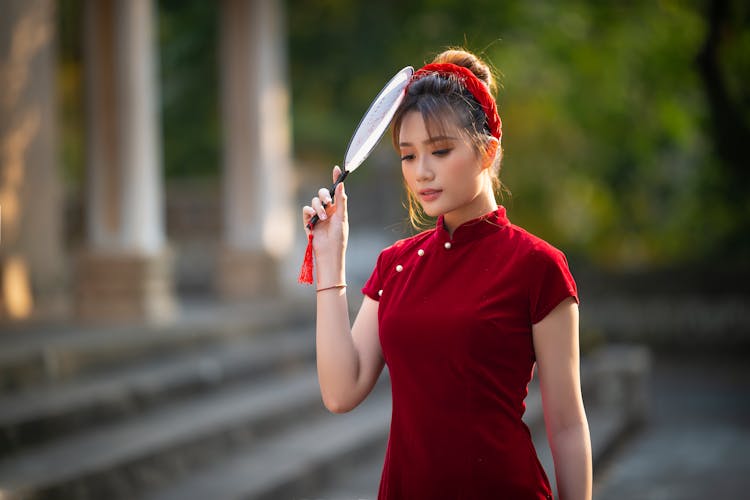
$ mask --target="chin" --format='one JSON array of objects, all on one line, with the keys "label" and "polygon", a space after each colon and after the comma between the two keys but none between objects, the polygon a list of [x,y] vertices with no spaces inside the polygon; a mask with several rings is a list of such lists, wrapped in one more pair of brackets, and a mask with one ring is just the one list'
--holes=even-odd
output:
[{"label": "chin", "polygon": [[444,214],[445,213],[441,210],[435,207],[426,207],[422,204],[422,210],[427,216],[435,218],[439,217],[439,216]]}]

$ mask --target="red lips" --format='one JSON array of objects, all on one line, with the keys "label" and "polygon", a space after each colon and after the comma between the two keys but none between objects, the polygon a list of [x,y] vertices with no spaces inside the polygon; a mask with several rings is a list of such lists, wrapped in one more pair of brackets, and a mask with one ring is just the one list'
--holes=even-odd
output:
[{"label": "red lips", "polygon": [[432,201],[438,198],[442,191],[443,190],[429,189],[419,190],[418,194],[423,201]]}]

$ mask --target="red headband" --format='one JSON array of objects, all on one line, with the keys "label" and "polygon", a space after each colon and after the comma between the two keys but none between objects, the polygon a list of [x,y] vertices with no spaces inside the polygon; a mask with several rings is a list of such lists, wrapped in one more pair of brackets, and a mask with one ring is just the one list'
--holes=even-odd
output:
[{"label": "red headband", "polygon": [[496,103],[489,91],[488,87],[468,68],[450,63],[433,63],[425,66],[415,72],[409,85],[415,81],[423,77],[433,73],[437,73],[441,75],[454,75],[459,79],[461,83],[474,97],[482,108],[487,118],[489,128],[492,136],[498,139],[502,138],[502,123],[497,110]]}]

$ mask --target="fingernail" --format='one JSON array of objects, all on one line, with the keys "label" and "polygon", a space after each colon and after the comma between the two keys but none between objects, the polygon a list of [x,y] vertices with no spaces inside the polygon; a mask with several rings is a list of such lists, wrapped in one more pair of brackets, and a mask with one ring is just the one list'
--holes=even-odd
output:
[{"label": "fingernail", "polygon": [[327,216],[324,212],[320,217],[321,220],[326,220],[327,218]]}]

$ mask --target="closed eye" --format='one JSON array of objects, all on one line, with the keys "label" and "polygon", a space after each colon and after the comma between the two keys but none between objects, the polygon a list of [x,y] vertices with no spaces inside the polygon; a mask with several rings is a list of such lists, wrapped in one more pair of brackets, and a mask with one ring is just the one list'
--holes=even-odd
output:
[{"label": "closed eye", "polygon": [[442,149],[434,151],[433,152],[432,154],[438,156],[445,156],[449,154],[452,150],[452,148],[444,148],[446,149]]},{"label": "closed eye", "polygon": [[401,156],[401,162],[406,161],[413,160],[415,156],[414,154],[408,154]]}]

